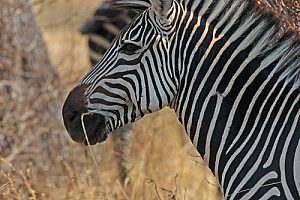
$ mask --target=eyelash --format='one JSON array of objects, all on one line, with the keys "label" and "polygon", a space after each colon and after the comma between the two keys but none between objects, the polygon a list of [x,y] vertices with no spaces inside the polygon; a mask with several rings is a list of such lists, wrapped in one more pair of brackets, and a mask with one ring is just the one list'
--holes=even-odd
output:
[{"label": "eyelash", "polygon": [[132,43],[124,43],[120,48],[120,52],[128,55],[132,55],[136,53],[137,51],[141,49],[141,47]]}]

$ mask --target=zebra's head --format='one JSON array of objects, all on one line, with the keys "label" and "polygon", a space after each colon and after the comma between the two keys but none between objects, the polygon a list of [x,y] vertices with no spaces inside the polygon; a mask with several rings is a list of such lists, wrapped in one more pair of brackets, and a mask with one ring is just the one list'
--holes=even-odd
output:
[{"label": "zebra's head", "polygon": [[178,71],[172,63],[171,55],[172,50],[171,43],[172,37],[174,33],[175,19],[177,15],[177,8],[179,4],[172,0],[151,0],[150,2],[142,1],[124,0],[118,3],[128,5],[132,7],[147,7],[130,25],[126,27],[114,41],[102,59],[79,83],[70,93],[65,102],[63,109],[63,113],[64,123],[72,139],[78,142],[86,142],[82,126],[82,114],[89,113],[83,117],[84,126],[91,144],[104,141],[108,133],[128,123],[134,122],[146,114],[151,113],[171,104],[175,97],[178,84],[177,77]]}]

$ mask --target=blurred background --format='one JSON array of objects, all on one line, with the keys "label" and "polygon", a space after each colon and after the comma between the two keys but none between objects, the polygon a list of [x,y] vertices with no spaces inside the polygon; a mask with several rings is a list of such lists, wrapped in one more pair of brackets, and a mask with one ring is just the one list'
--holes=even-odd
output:
[{"label": "blurred background", "polygon": [[[97,165],[94,163],[88,147],[75,143],[70,139],[63,126],[61,110],[64,99],[74,85],[91,67],[89,56],[88,36],[80,33],[80,29],[93,14],[102,1],[98,0],[0,0],[0,138],[0,199],[8,200],[39,199],[123,199],[127,200],[136,199],[150,200],[155,199],[186,200],[190,199],[205,200],[223,199],[222,194],[217,182],[190,142],[172,110],[167,108],[159,112],[146,116],[131,127],[131,137],[125,157],[120,157],[116,144],[125,145],[118,143],[110,136],[106,142],[92,146]],[[280,17],[283,29],[287,27],[293,30],[296,36],[299,32],[300,3],[296,0],[257,0],[258,5],[264,10]],[[122,172],[127,176],[124,180],[119,179]]]}]

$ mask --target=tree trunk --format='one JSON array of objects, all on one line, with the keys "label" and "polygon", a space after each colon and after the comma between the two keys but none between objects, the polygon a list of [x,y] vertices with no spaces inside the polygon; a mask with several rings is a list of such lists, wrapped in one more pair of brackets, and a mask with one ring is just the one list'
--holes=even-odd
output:
[{"label": "tree trunk", "polygon": [[[0,199],[37,199],[36,193],[30,182],[30,176],[25,176],[20,172],[16,171],[13,165],[25,170],[29,162],[38,165],[42,165],[49,161],[49,147],[47,137],[57,124],[53,126],[53,122],[59,106],[57,106],[59,94],[53,85],[57,75],[50,63],[44,43],[42,39],[41,33],[37,25],[28,0],[0,0],[0,172],[0,185],[11,182],[9,185],[0,192]],[[10,181],[18,177],[20,183],[16,184]],[[6,164],[10,162],[13,164]]]},{"label": "tree trunk", "polygon": [[28,0],[0,0],[0,41],[0,80],[21,79],[26,82],[31,82],[32,81],[39,84],[43,84],[45,80],[55,76],[56,74],[50,64],[45,46],[39,29],[37,25]]}]

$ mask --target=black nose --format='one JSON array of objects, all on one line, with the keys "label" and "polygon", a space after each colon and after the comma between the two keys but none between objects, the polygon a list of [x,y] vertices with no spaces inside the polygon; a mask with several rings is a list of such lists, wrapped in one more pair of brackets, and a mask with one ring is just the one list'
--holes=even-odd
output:
[{"label": "black nose", "polygon": [[69,94],[63,106],[62,112],[63,116],[64,124],[68,132],[73,140],[77,142],[83,142],[84,138],[83,131],[83,129],[81,125],[81,116],[82,114],[87,112],[87,111],[84,106],[85,104],[84,92],[85,92],[87,87],[85,85],[81,85],[81,86],[74,88]]},{"label": "black nose", "polygon": [[[65,126],[71,138],[75,141],[81,143],[83,142],[87,144],[85,137],[81,119],[82,119],[82,114],[89,112],[85,106],[86,102],[84,93],[88,87],[85,85],[80,85],[72,90],[69,94],[64,104],[62,111],[63,118]],[[94,114],[85,115],[83,118],[84,125],[90,144],[95,144],[105,140],[107,136],[105,129],[105,119],[102,115],[94,113]]]}]

